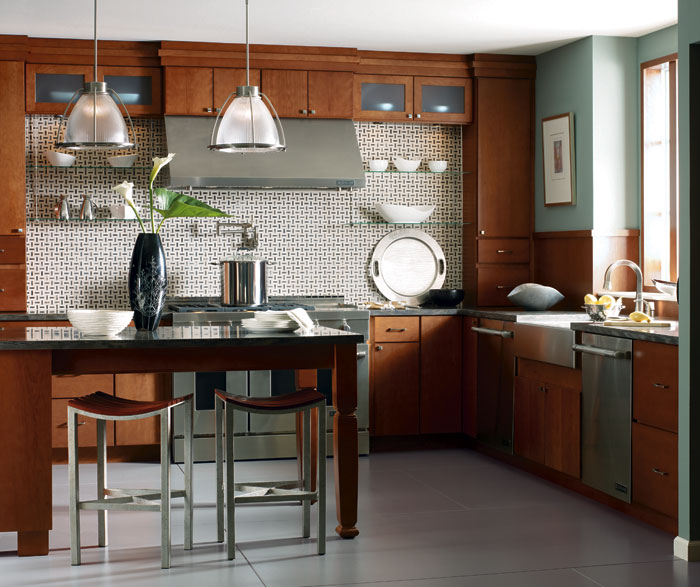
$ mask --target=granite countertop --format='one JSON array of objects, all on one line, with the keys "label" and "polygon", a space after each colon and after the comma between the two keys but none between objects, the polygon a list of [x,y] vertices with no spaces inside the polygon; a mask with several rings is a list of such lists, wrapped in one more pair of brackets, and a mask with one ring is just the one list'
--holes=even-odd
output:
[{"label": "granite countertop", "polygon": [[679,330],[677,321],[666,320],[671,323],[671,328],[645,328],[637,327],[631,328],[604,326],[600,323],[588,322],[571,324],[571,329],[575,331],[611,336],[622,338],[675,345],[679,345]]},{"label": "granite countertop", "polygon": [[20,313],[14,314],[2,313],[0,316],[0,322],[11,321],[15,322],[24,321],[30,322],[33,321],[67,321],[68,319],[66,314],[36,314]]},{"label": "granite countertop", "polygon": [[204,326],[160,327],[155,332],[139,331],[131,327],[114,336],[108,337],[84,337],[77,329],[70,327],[28,327],[24,329],[0,331],[0,350],[61,350],[94,349],[187,348],[196,347],[204,348],[245,346],[304,345],[324,343],[338,344],[349,343],[364,343],[363,335],[324,327],[316,327],[310,330],[298,330],[293,332],[261,333],[251,333],[238,326]]}]

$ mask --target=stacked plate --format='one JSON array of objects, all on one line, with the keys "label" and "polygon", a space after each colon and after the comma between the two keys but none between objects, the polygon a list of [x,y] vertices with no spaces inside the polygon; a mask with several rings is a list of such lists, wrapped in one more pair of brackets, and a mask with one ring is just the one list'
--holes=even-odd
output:
[{"label": "stacked plate", "polygon": [[243,319],[242,323],[243,328],[252,332],[288,332],[293,331],[299,328],[299,324],[288,315],[286,311],[264,311],[254,313],[255,318]]}]

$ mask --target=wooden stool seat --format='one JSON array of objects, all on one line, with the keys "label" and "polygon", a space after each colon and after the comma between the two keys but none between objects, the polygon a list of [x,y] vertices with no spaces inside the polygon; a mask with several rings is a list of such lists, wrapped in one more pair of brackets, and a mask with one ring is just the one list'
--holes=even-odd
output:
[{"label": "wooden stool seat", "polygon": [[68,402],[68,406],[104,418],[134,416],[140,416],[147,417],[169,407],[174,407],[187,401],[187,397],[176,398],[171,400],[153,401],[140,401],[121,398],[98,391],[89,395],[72,399]]},{"label": "wooden stool seat", "polygon": [[277,412],[302,411],[305,407],[317,404],[325,400],[325,396],[317,391],[315,388],[305,388],[298,391],[280,396],[266,397],[252,397],[228,394],[220,390],[215,390],[216,395],[222,400],[244,411]]}]

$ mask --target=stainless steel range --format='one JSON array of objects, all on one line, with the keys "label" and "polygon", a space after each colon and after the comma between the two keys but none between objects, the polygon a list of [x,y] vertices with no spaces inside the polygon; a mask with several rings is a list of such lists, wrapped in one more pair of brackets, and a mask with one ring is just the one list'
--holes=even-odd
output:
[{"label": "stainless steel range", "polygon": [[[219,388],[235,394],[262,397],[280,395],[294,391],[294,372],[289,370],[273,371],[253,371],[173,373],[173,395],[177,397],[194,393],[194,461],[214,461],[214,389]],[[269,416],[236,412],[236,459],[290,458],[296,455],[295,419],[293,414]],[[270,296],[266,309],[289,309],[303,306],[318,325],[359,333],[369,340],[369,311],[345,304],[343,297],[281,297]],[[234,325],[242,319],[253,317],[253,311],[263,309],[226,306],[216,303],[185,300],[170,303],[174,326],[197,325]],[[357,357],[359,454],[369,454],[369,364],[367,344],[357,344]],[[327,452],[332,455],[332,435],[333,419],[331,370],[318,370],[318,390],[327,397]],[[176,462],[183,461],[183,417],[176,412],[174,425],[173,452]]]}]

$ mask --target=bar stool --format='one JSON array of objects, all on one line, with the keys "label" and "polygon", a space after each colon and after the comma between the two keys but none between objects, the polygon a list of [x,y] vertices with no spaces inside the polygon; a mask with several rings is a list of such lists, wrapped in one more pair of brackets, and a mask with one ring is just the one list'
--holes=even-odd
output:
[{"label": "bar stool", "polygon": [[[262,398],[231,395],[216,389],[216,427],[217,541],[224,542],[224,491],[226,495],[226,523],[228,560],[235,558],[235,505],[247,503],[282,502],[302,502],[302,533],[304,538],[310,537],[310,507],[312,501],[317,501],[318,509],[317,551],[319,555],[325,554],[325,496],[326,474],[325,470],[326,452],[326,425],[325,396],[312,388],[306,388],[286,395]],[[250,413],[271,414],[303,413],[303,450],[302,454],[303,472],[300,479],[289,481],[234,483],[234,409]],[[314,407],[318,409],[318,477],[316,491],[311,491],[311,435],[310,431],[311,411]],[[224,490],[223,458],[224,452],[221,444],[225,444],[226,480]],[[225,435],[222,429],[225,415]],[[243,492],[235,496],[235,491]]]},{"label": "bar stool", "polygon": [[[170,499],[184,497],[185,525],[184,550],[192,549],[193,530],[192,525],[193,506],[192,497],[192,395],[161,401],[134,401],[97,392],[68,402],[68,449],[70,496],[69,518],[70,522],[71,564],[81,565],[80,540],[80,510],[98,510],[98,546],[107,546],[107,510],[156,511],[161,512],[161,568],[170,568]],[[154,489],[106,488],[106,468],[107,454],[106,421],[120,421],[141,419],[160,415],[161,488]],[[78,433],[78,415],[94,418],[97,422],[97,500],[79,501]],[[183,403],[185,410],[185,489],[171,491],[170,486],[170,438],[173,408]]]}]

